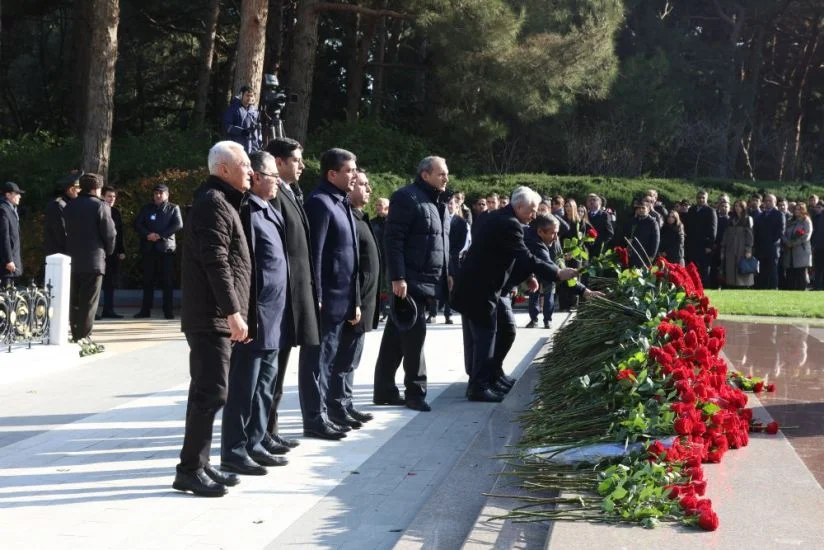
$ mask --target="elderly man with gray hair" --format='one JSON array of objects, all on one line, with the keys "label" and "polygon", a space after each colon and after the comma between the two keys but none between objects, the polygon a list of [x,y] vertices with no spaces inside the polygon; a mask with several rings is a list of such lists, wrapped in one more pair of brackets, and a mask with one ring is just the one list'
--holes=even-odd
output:
[{"label": "elderly man with gray hair", "polygon": [[501,301],[511,287],[510,282],[517,266],[518,272],[535,273],[539,279],[566,280],[575,276],[577,272],[572,268],[559,269],[555,264],[537,258],[525,245],[523,227],[535,219],[541,198],[536,192],[527,187],[519,187],[513,192],[509,205],[489,214],[475,237],[455,282],[452,300],[453,307],[462,314],[462,322],[466,327],[464,331],[464,349],[468,357],[471,353],[471,369],[467,397],[472,401],[501,402],[504,394],[515,381],[501,377],[493,362],[500,313],[506,314],[507,304]]},{"label": "elderly man with gray hair", "polygon": [[209,177],[195,192],[184,230],[186,245],[183,249],[182,266],[182,298],[181,327],[190,348],[189,365],[191,378],[186,414],[184,440],[173,488],[203,496],[220,497],[227,493],[226,487],[238,484],[238,476],[217,470],[209,463],[214,417],[226,402],[230,359],[233,343],[245,343],[250,338],[247,322],[252,274],[250,254],[238,210],[245,191],[249,189],[253,173],[249,159],[242,146],[229,140],[214,144],[208,155]]}]

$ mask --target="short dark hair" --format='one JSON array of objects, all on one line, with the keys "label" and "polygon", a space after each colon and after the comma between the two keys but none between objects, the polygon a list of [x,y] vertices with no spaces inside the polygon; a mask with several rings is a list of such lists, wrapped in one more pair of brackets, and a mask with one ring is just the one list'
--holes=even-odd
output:
[{"label": "short dark hair", "polygon": [[282,137],[284,138],[279,138],[269,141],[266,147],[266,152],[277,158],[286,159],[292,157],[295,150],[303,150],[303,148],[299,142],[290,138]]},{"label": "short dark hair", "polygon": [[254,172],[258,172],[262,170],[267,161],[274,162],[274,158],[271,154],[266,151],[256,151],[248,155],[249,156],[251,167]]},{"label": "short dark hair", "polygon": [[321,177],[325,178],[327,173],[331,170],[338,171],[346,161],[356,161],[357,159],[355,155],[349,151],[339,148],[332,148],[323,153],[320,159]]},{"label": "short dark hair", "polygon": [[244,94],[244,93],[253,91],[250,85],[246,84],[242,86],[241,85],[239,92],[240,94]]},{"label": "short dark hair", "polygon": [[762,198],[761,194],[757,193],[754,193],[750,195],[750,200],[756,199],[760,201],[762,200]]},{"label": "short dark hair", "polygon": [[537,214],[535,219],[530,222],[530,227],[536,231],[543,229],[549,226],[558,226],[559,224],[558,220],[553,216],[545,214]]},{"label": "short dark hair", "polygon": [[114,187],[106,185],[102,187],[101,193],[104,197],[107,193],[112,193],[116,195],[117,195],[117,191]]},{"label": "short dark hair", "polygon": [[86,192],[90,192],[103,187],[103,178],[101,175],[93,173],[87,173],[80,177],[80,183],[81,191]]},{"label": "short dark hair", "polygon": [[492,198],[499,199],[500,197],[498,194],[493,192],[494,193],[489,193],[486,197],[487,199]]}]

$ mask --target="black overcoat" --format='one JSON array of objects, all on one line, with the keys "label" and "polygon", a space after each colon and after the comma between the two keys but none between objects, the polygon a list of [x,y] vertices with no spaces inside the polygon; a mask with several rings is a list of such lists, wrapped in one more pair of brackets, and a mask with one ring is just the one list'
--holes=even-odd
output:
[{"label": "black overcoat", "polygon": [[89,273],[105,274],[106,258],[115,251],[116,231],[110,208],[102,199],[82,192],[78,197],[67,204],[63,214],[65,220],[67,233],[66,252],[72,259],[71,269],[73,273]]},{"label": "black overcoat", "polygon": [[765,211],[755,220],[754,229],[754,255],[761,260],[766,259],[774,259],[779,257],[781,242],[784,232],[786,224],[786,218],[781,212],[774,208]]},{"label": "black overcoat", "polygon": [[380,312],[379,305],[379,295],[384,283],[383,278],[384,271],[383,266],[382,253],[369,216],[361,210],[353,209],[353,213],[358,239],[359,261],[359,279],[361,298],[361,320],[355,327],[355,331],[360,333],[370,331],[378,327]]},{"label": "black overcoat", "polygon": [[[0,198],[0,277],[8,277],[6,276],[18,277],[23,274],[23,268],[21,256],[21,246],[18,215],[13,205]],[[9,273],[5,268],[6,264],[12,261],[15,265],[15,272]]]},{"label": "black overcoat", "polygon": [[66,227],[63,215],[66,205],[72,200],[64,194],[48,202],[45,210],[44,231],[44,250],[46,256],[58,253],[66,254]]}]

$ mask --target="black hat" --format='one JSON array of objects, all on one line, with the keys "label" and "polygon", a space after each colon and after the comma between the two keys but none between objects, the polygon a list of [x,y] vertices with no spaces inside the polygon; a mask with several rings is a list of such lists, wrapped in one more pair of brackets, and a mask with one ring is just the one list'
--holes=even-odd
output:
[{"label": "black hat", "polygon": [[84,175],[84,171],[79,170],[73,171],[66,175],[62,177],[58,180],[58,184],[63,191],[75,185],[79,185],[79,179]]},{"label": "black hat", "polygon": [[168,186],[164,184],[157,184],[153,187],[153,191],[157,191],[168,192],[169,190]]},{"label": "black hat", "polygon": [[6,193],[11,192],[21,194],[25,193],[16,183],[12,182],[5,182],[2,187],[2,193]]},{"label": "black hat", "polygon": [[391,319],[395,324],[399,330],[404,331],[411,329],[416,323],[418,314],[418,309],[414,300],[408,293],[404,300],[393,294],[390,303],[390,310],[389,314]]}]

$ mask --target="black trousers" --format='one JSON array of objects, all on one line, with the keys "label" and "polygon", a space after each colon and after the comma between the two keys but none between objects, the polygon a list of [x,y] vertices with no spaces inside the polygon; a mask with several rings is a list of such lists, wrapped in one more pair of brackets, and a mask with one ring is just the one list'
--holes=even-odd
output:
[{"label": "black trousers", "polygon": [[755,286],[759,289],[778,289],[778,274],[779,272],[778,257],[760,257],[759,260],[760,269],[756,279]]},{"label": "black trousers", "polygon": [[817,249],[813,251],[814,279],[814,290],[824,290],[824,250]]},{"label": "black trousers", "polygon": [[278,367],[277,362],[278,350],[258,350],[249,345],[235,344],[232,349],[228,379],[228,394],[222,417],[221,440],[221,462],[242,462],[252,453],[264,452],[263,442],[266,432],[269,413],[271,409]]},{"label": "black trousers", "polygon": [[162,290],[163,302],[163,310],[165,315],[172,315],[173,311],[174,262],[174,252],[165,253],[154,251],[142,253],[143,279],[143,296],[141,313],[149,313],[152,308],[154,299],[155,281],[159,279]]},{"label": "black trousers", "polygon": [[404,371],[405,397],[410,398],[425,397],[427,386],[426,366],[423,349],[426,335],[426,306],[421,299],[418,308],[418,317],[414,325],[408,331],[401,331],[390,317],[387,321],[383,335],[375,368],[373,396],[375,400],[382,400],[398,396],[399,392],[395,384],[395,374],[402,362]]},{"label": "black trousers", "polygon": [[331,414],[341,416],[353,408],[352,404],[354,389],[354,374],[359,364],[361,359],[365,334],[346,322],[341,330],[339,346],[332,367],[328,393],[326,397],[327,409]]},{"label": "black trousers", "polygon": [[102,285],[103,303],[103,314],[109,314],[114,313],[114,290],[118,283],[120,272],[120,267],[121,261],[116,253],[106,258],[106,271],[103,277]]},{"label": "black trousers", "polygon": [[497,319],[495,344],[490,367],[490,371],[493,379],[499,378],[505,374],[503,368],[503,363],[510,350],[515,340],[517,328],[514,313],[512,309],[512,298],[508,296],[506,297],[499,297],[496,312]]},{"label": "black trousers", "polygon": [[185,335],[190,348],[189,361],[191,379],[188,398],[183,446],[180,455],[180,463],[176,468],[182,472],[193,472],[208,465],[212,439],[214,419],[217,413],[227,401],[228,375],[232,348],[229,335],[212,332],[187,332]]},{"label": "black trousers", "polygon": [[332,369],[339,347],[343,326],[347,321],[334,322],[322,315],[321,324],[321,341],[319,346],[302,346],[300,351],[298,376],[299,382],[299,397],[304,429],[316,427],[328,421],[326,402]]},{"label": "black trousers", "polygon": [[72,337],[76,341],[87,338],[92,330],[95,316],[98,306],[103,275],[96,273],[78,273],[72,272],[70,290],[70,310],[69,319]]},{"label": "black trousers", "polygon": [[292,348],[288,347],[279,350],[278,355],[278,368],[271,408],[269,413],[267,430],[270,435],[278,435],[279,431],[278,416],[278,409],[284,393],[283,389],[285,376],[288,363]]}]

